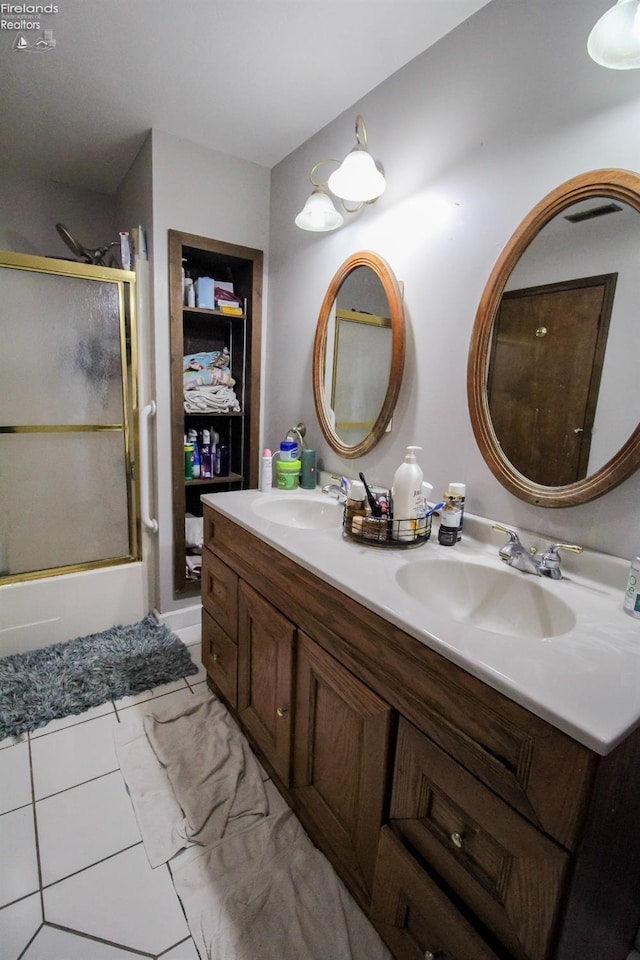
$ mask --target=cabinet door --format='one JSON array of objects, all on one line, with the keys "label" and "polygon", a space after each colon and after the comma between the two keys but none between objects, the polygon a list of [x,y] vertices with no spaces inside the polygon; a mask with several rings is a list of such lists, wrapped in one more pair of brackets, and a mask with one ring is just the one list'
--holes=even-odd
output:
[{"label": "cabinet door", "polygon": [[384,789],[387,766],[391,708],[306,635],[299,632],[296,673],[296,712],[294,762],[294,793],[296,805],[315,828],[314,837],[320,837],[351,879],[365,895],[371,889],[379,831],[383,816]]},{"label": "cabinet door", "polygon": [[392,824],[412,846],[519,959],[526,960],[544,960],[547,954],[568,857],[567,853],[504,803],[408,722],[401,720],[399,725],[390,818]]},{"label": "cabinet door", "polygon": [[202,567],[202,603],[209,614],[219,625],[233,642],[237,641],[238,581],[238,575],[232,570],[207,548],[203,548]]},{"label": "cabinet door", "polygon": [[290,774],[292,682],[292,667],[295,626],[243,581],[239,581],[238,598],[238,709],[243,725],[267,759],[284,785],[290,786]]},{"label": "cabinet door", "polygon": [[210,678],[224,700],[234,708],[237,704],[237,646],[203,607],[202,614],[202,662]]},{"label": "cabinet door", "polygon": [[498,960],[496,955],[404,848],[388,826],[381,831],[371,908],[371,918],[398,960]]}]

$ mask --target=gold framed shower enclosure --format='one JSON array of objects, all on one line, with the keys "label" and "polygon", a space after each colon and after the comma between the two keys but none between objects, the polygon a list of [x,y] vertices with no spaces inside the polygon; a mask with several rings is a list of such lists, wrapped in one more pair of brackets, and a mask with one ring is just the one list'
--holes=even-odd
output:
[{"label": "gold framed shower enclosure", "polygon": [[0,309],[2,340],[0,351],[0,585],[134,562],[141,559],[139,491],[136,478],[138,394],[134,272],[50,258],[0,251]]}]

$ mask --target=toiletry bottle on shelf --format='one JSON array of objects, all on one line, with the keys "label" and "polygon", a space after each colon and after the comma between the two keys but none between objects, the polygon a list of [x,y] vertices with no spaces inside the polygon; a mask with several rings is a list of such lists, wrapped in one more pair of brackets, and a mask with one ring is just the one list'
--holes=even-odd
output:
[{"label": "toiletry bottle on shelf", "polygon": [[201,431],[200,448],[200,463],[201,477],[207,479],[212,478],[211,457],[210,431],[206,428]]},{"label": "toiletry bottle on shelf", "polygon": [[462,511],[461,508],[460,499],[457,495],[446,492],[443,497],[444,503],[440,517],[440,524],[438,534],[438,541],[441,545],[450,546],[455,545],[459,538],[459,534]]},{"label": "toiletry bottle on shelf", "polygon": [[640,619],[640,556],[636,556],[632,561],[630,566],[624,600],[623,608],[625,612],[632,617]]},{"label": "toiletry bottle on shelf", "polygon": [[192,463],[192,471],[193,479],[200,479],[201,475],[201,461],[198,443],[197,431],[191,428],[188,432],[188,443],[193,446]]},{"label": "toiletry bottle on shelf", "polygon": [[211,453],[212,463],[212,476],[216,476],[220,474],[219,450],[220,442],[219,432],[212,431],[212,449]]},{"label": "toiletry bottle on shelf", "polygon": [[219,476],[225,477],[229,475],[230,469],[229,448],[227,444],[220,443],[218,447],[218,472]]},{"label": "toiletry bottle on shelf", "polygon": [[404,461],[397,469],[394,478],[392,488],[393,511],[392,538],[402,541],[413,541],[416,536],[416,519],[418,514],[423,480],[423,472],[416,460],[415,451],[423,449],[418,446],[408,446]]},{"label": "toiletry bottle on shelf", "polygon": [[271,450],[269,448],[265,448],[262,455],[260,467],[260,490],[263,492],[269,492],[272,488],[272,467],[273,467]]}]

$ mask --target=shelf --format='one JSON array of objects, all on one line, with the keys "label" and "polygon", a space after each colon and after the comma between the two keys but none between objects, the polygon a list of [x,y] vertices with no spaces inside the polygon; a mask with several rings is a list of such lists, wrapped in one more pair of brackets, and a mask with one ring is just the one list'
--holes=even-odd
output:
[{"label": "shelf", "polygon": [[[174,598],[182,597],[194,590],[194,581],[185,582],[185,511],[199,516],[202,508],[200,498],[204,494],[233,489],[257,487],[259,458],[261,318],[263,253],[259,250],[191,234],[169,230],[169,291],[171,382],[173,547],[173,578]],[[240,412],[234,409],[202,411],[194,401],[194,412],[184,411],[184,358],[188,355],[224,351],[229,353],[228,363]],[[226,476],[185,480],[184,475],[184,437],[188,430],[205,428],[219,434],[221,443],[228,447],[230,473]],[[183,267],[191,279],[207,277],[233,283],[233,290],[241,298],[242,314],[228,313],[223,310],[184,305]]]},{"label": "shelf", "polygon": [[240,482],[244,480],[244,476],[236,473],[231,473],[226,476],[218,476],[210,478],[184,479],[185,486],[212,485]]},{"label": "shelf", "polygon": [[200,317],[207,317],[219,319],[234,320],[241,321],[246,318],[246,314],[230,314],[222,311],[205,308],[183,306],[183,313],[190,313]]},{"label": "shelf", "polygon": [[244,412],[240,411],[228,412],[216,412],[214,411],[198,413],[185,412],[183,416],[191,418],[218,418],[222,417],[227,418],[241,418],[245,416]]}]

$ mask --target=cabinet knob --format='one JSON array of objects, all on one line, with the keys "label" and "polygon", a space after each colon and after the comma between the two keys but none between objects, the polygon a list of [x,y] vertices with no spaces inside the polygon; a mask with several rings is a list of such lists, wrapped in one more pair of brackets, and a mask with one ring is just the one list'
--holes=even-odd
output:
[{"label": "cabinet knob", "polygon": [[438,960],[438,957],[440,955],[429,950],[426,950],[424,954],[424,960]]},{"label": "cabinet knob", "polygon": [[212,660],[212,662],[217,663],[219,659],[219,657],[217,653],[213,653],[211,658]]},{"label": "cabinet knob", "polygon": [[457,832],[453,832],[450,836],[451,841],[456,848],[461,849],[463,846],[463,836]]},{"label": "cabinet knob", "polygon": [[288,712],[288,708],[286,707],[278,707],[276,711],[278,717],[284,717]]}]

